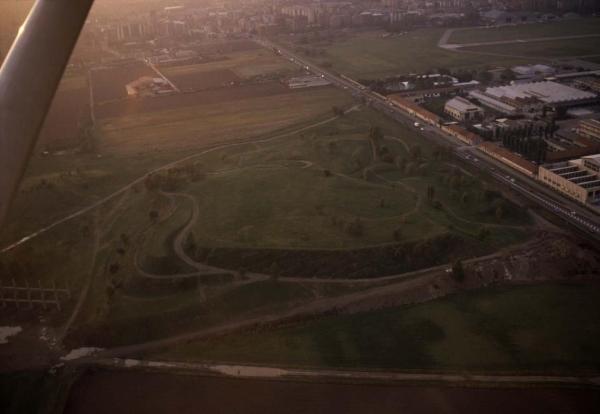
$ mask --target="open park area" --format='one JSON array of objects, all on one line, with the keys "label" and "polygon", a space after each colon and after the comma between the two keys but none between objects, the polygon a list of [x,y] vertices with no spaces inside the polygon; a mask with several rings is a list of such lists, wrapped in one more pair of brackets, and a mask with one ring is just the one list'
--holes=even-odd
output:
[{"label": "open park area", "polygon": [[[503,188],[486,173],[425,138],[419,124],[395,121],[373,108],[370,101],[331,86],[289,89],[283,80],[305,71],[271,50],[238,42],[207,44],[203,61],[177,66],[156,67],[139,60],[64,78],[45,129],[70,131],[56,122],[56,114],[68,115],[76,145],[63,150],[35,151],[2,237],[1,269],[12,277],[0,287],[8,304],[4,319],[21,330],[0,354],[11,355],[10,366],[35,368],[64,355],[67,349],[120,364],[121,358],[143,355],[166,361],[220,361],[294,367],[489,372],[585,372],[599,364],[594,338],[599,335],[596,284],[589,280],[599,262],[592,247],[560,231],[530,203],[509,188]],[[489,66],[490,58],[437,47],[442,31],[425,29],[385,38],[374,32],[353,33],[362,40],[350,47],[350,38],[333,43],[317,60],[339,57],[332,65],[357,78],[446,67]],[[31,372],[15,374],[10,381],[25,381],[24,387],[43,388],[66,404],[66,392],[53,389],[75,385],[74,398],[89,377],[67,369],[54,381]],[[162,77],[170,89],[166,92],[135,96],[124,87],[140,77]],[[549,314],[553,323],[539,324]],[[44,318],[43,330],[35,321]]]},{"label": "open park area", "polygon": [[[414,129],[397,124],[368,108],[346,102],[343,116],[320,100],[311,112],[294,112],[296,118],[281,123],[281,128],[244,137],[241,128],[234,142],[225,138],[181,146],[179,150],[146,151],[130,158],[118,178],[108,173],[127,151],[127,145],[113,138],[101,158],[78,155],[36,160],[27,181],[29,188],[20,196],[32,199],[46,193],[46,203],[61,199],[64,204],[93,202],[94,195],[85,196],[87,184],[109,193],[126,184],[118,193],[95,209],[61,225],[10,252],[5,264],[15,269],[17,281],[65,284],[87,298],[68,325],[73,343],[127,344],[174,333],[188,326],[211,326],[240,315],[258,314],[308,302],[322,296],[336,296],[363,288],[352,280],[393,275],[487,254],[527,239],[535,232],[535,225],[529,214],[485,179],[455,163],[444,151],[422,140]],[[301,281],[316,277],[325,280],[345,279],[347,283],[306,288]],[[82,157],[71,173],[50,171],[77,157]],[[298,283],[277,284],[279,278],[298,278]],[[133,177],[154,168],[155,172],[132,182]],[[327,104],[345,102],[334,93]],[[326,88],[312,92],[325,94],[335,92]],[[44,204],[27,202],[29,206],[40,208]],[[198,137],[210,137],[209,129]],[[295,91],[290,100],[303,95]],[[57,325],[66,322],[57,315]],[[156,170],[160,163],[168,167]]]},{"label": "open park area", "polygon": [[[406,74],[433,72],[441,68],[453,71],[471,70],[538,62],[540,58],[551,59],[594,55],[598,54],[597,42],[600,29],[597,18],[580,19],[536,24],[523,24],[497,27],[444,29],[438,28],[425,28],[399,33],[387,33],[383,31],[344,31],[328,37],[311,35],[284,36],[279,40],[323,66],[356,79],[374,79]],[[485,44],[491,42],[512,42],[504,44]]]}]

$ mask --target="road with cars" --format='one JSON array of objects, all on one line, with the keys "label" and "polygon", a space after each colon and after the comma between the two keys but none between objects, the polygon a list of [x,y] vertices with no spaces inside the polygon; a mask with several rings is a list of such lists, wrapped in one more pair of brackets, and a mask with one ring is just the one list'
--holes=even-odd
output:
[{"label": "road with cars", "polygon": [[269,49],[301,67],[305,70],[326,79],[334,85],[347,91],[363,101],[372,108],[384,113],[398,122],[417,129],[423,137],[438,144],[451,149],[454,155],[466,163],[486,172],[495,179],[539,206],[551,212],[572,227],[594,240],[600,241],[600,216],[585,206],[567,198],[547,187],[535,179],[527,176],[488,156],[474,146],[470,146],[447,134],[437,127],[426,125],[421,125],[421,121],[403,111],[386,98],[373,92],[366,87],[343,75],[337,75],[310,62],[287,49],[266,39],[260,38],[254,38],[256,42],[262,46]]}]

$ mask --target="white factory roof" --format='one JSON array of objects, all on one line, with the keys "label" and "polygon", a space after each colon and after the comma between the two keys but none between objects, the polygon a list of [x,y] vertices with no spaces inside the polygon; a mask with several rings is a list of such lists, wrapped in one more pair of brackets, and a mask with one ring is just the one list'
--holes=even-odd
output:
[{"label": "white factory roof", "polygon": [[455,97],[446,102],[446,106],[454,109],[461,112],[466,112],[470,110],[476,110],[480,109],[480,108],[469,101],[461,97]]},{"label": "white factory roof", "polygon": [[474,91],[469,92],[469,96],[479,100],[483,104],[493,107],[502,112],[509,114],[515,112],[515,107],[494,98],[481,91],[474,90]]},{"label": "white factory roof", "polygon": [[535,82],[494,87],[486,89],[485,94],[498,98],[506,97],[512,99],[536,98],[547,104],[588,99],[596,97],[596,95],[592,93],[584,91],[558,83],[550,81],[544,81],[542,82]]}]

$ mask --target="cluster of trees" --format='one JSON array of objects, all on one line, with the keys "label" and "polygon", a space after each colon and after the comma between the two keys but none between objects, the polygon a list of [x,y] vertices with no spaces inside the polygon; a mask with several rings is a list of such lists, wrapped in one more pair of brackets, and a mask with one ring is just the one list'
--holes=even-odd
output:
[{"label": "cluster of trees", "polygon": [[532,161],[539,163],[544,162],[546,157],[547,145],[546,139],[552,139],[556,130],[556,126],[553,121],[542,125],[534,126],[532,122],[515,129],[507,130],[498,129],[496,133],[496,138],[501,140],[504,147],[520,154],[524,157]]},{"label": "cluster of trees", "polygon": [[[452,253],[464,240],[457,236],[452,234],[448,234],[441,236],[427,239],[414,243],[401,243],[394,248],[393,257],[396,262],[404,263],[407,269],[414,269],[436,265],[445,263],[449,260]],[[400,231],[397,236],[401,236]]]},{"label": "cluster of trees", "polygon": [[504,146],[509,149],[520,154],[527,159],[538,163],[542,163],[546,160],[547,143],[543,138],[539,137],[534,138],[526,137],[521,137],[513,135],[509,135],[502,140]]},{"label": "cluster of trees", "polygon": [[144,184],[146,190],[151,192],[160,190],[167,191],[176,191],[184,182],[196,182],[205,178],[202,165],[196,163],[178,167],[174,167],[164,172],[152,174],[146,177]]}]

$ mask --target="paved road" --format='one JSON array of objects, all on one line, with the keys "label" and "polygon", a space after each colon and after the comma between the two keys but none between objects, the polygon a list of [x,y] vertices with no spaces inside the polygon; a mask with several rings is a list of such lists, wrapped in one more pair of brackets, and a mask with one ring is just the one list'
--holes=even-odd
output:
[{"label": "paved road", "polygon": [[[526,176],[488,157],[476,147],[468,146],[433,126],[421,126],[419,132],[423,137],[440,145],[451,149],[454,155],[465,162],[491,174],[496,180],[524,196],[534,203],[559,217],[565,222],[591,239],[600,241],[600,217],[595,213],[567,198],[544,187],[540,182]],[[265,39],[255,38],[257,43],[277,53],[305,69],[328,80],[334,85],[350,92],[355,96],[364,100],[373,108],[385,114],[400,123],[410,127],[417,122],[423,122],[407,114],[386,98],[374,93],[346,76],[334,74],[312,63],[283,47]]]}]

